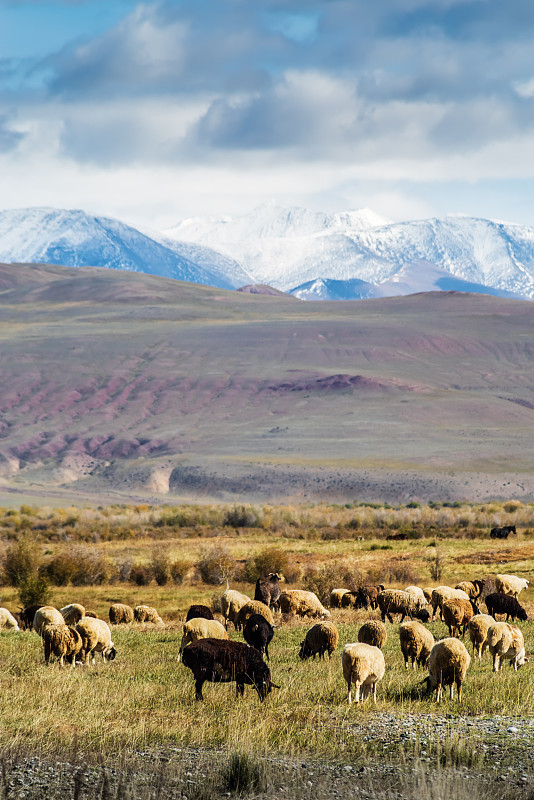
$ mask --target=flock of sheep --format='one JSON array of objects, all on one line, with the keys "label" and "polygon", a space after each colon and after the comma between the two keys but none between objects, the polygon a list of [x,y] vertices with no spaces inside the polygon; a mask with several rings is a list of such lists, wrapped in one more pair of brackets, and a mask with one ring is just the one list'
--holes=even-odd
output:
[{"label": "flock of sheep", "polygon": [[[405,590],[387,589],[383,586],[363,586],[356,591],[333,589],[330,596],[330,607],[348,607],[379,610],[381,619],[370,619],[359,627],[358,641],[345,644],[342,653],[342,667],[350,705],[353,685],[356,702],[363,701],[371,693],[376,703],[377,685],[385,673],[386,666],[382,649],[387,639],[386,619],[393,623],[393,614],[400,614],[399,641],[406,668],[419,666],[428,668],[427,687],[441,702],[444,686],[449,686],[452,700],[456,683],[459,702],[462,697],[462,686],[471,658],[461,639],[468,630],[475,659],[481,659],[487,649],[493,658],[493,671],[499,671],[505,659],[516,669],[526,662],[524,639],[521,629],[508,621],[527,620],[526,610],[519,604],[518,595],[528,587],[529,581],[512,575],[496,575],[495,590],[484,598],[488,613],[481,613],[479,606],[485,585],[484,580],[464,581],[455,587],[441,586],[430,588],[408,586]],[[202,604],[189,607],[183,629],[179,658],[194,674],[197,699],[202,699],[202,686],[205,681],[221,682],[236,681],[237,694],[242,694],[245,684],[254,685],[262,701],[274,686],[264,656],[269,659],[268,647],[275,633],[277,614],[319,619],[307,632],[299,650],[300,659],[331,656],[338,647],[339,634],[329,612],[313,592],[296,589],[282,591],[278,574],[272,573],[256,583],[254,600],[228,587],[220,599],[220,615]],[[53,656],[61,663],[95,663],[95,653],[100,653],[105,662],[116,656],[110,625],[74,602],[59,610],[51,606],[25,608],[16,618],[6,609],[0,609],[0,627],[15,629],[30,627],[42,637],[45,663]],[[164,625],[155,608],[143,604],[135,608],[115,602],[109,609],[109,623],[115,625],[142,622]],[[449,636],[436,642],[425,623],[439,615],[448,628]],[[228,627],[230,623],[243,634],[245,643],[229,641]],[[506,621],[495,621],[496,613],[506,614]]]}]

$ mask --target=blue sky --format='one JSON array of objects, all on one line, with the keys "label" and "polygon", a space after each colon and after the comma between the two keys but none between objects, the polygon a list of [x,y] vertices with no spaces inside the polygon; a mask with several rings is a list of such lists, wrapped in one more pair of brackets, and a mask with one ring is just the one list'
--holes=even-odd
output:
[{"label": "blue sky", "polygon": [[534,3],[530,0],[294,0],[147,0],[0,0],[0,208],[40,205],[81,209],[152,227],[166,227],[187,216],[245,213],[268,199],[328,212],[367,207],[395,221],[456,213],[534,224]]}]

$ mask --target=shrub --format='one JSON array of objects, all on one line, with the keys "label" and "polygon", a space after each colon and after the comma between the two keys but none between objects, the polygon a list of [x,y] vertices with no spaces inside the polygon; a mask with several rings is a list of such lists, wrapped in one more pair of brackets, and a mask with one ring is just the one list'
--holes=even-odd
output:
[{"label": "shrub", "polygon": [[133,564],[135,565],[131,569],[130,576],[130,580],[139,586],[145,586],[149,585],[153,577],[152,569],[146,565],[137,565]]},{"label": "shrub", "polygon": [[329,603],[330,594],[333,588],[346,585],[352,585],[354,577],[348,570],[346,566],[335,564],[332,564],[317,568],[309,568],[306,572],[304,578],[304,589],[314,592],[323,604]]},{"label": "shrub", "polygon": [[190,562],[185,560],[176,560],[171,563],[169,567],[170,575],[174,583],[178,585],[182,583],[187,573],[191,567]]},{"label": "shrub", "polygon": [[260,527],[262,522],[260,513],[255,508],[242,506],[237,506],[227,511],[223,519],[223,525],[230,526],[235,528],[252,527]]},{"label": "shrub", "polygon": [[21,582],[18,587],[18,596],[21,603],[24,607],[35,604],[46,605],[49,601],[49,588],[48,583],[45,577],[38,575],[32,575]]},{"label": "shrub", "polygon": [[6,583],[14,587],[20,587],[22,584],[38,577],[39,569],[41,562],[41,549],[38,544],[26,536],[22,536],[13,544],[9,546],[6,552],[3,563],[3,571]]},{"label": "shrub", "polygon": [[115,567],[117,575],[117,579],[121,582],[128,582],[131,578],[131,573],[133,565],[133,558],[129,557],[125,557],[115,562]]},{"label": "shrub", "polygon": [[109,581],[114,577],[112,565],[104,556],[93,548],[87,546],[79,545],[72,549],[71,556],[76,565],[76,569],[74,573],[71,577],[71,583],[76,586],[89,585],[100,585]]},{"label": "shrub", "polygon": [[220,585],[234,576],[236,565],[235,559],[231,555],[227,548],[221,545],[202,549],[200,560],[195,566],[202,580],[206,583],[214,585]]},{"label": "shrub", "polygon": [[246,560],[240,573],[239,579],[248,582],[255,583],[258,578],[267,575],[272,572],[282,574],[285,576],[289,566],[289,558],[286,550],[280,547],[273,546],[265,549],[255,556]]},{"label": "shrub", "polygon": [[50,560],[47,564],[42,566],[40,570],[40,574],[53,584],[57,586],[65,586],[72,580],[78,569],[78,565],[70,553],[60,553]]},{"label": "shrub", "polygon": [[153,550],[152,555],[151,564],[152,572],[157,584],[160,586],[166,585],[170,578],[170,564],[168,550],[159,548]]},{"label": "shrub", "polygon": [[232,754],[222,776],[224,789],[229,792],[241,795],[252,793],[257,794],[265,790],[266,786],[266,773],[264,764],[258,759],[250,754],[242,752],[237,752]]}]

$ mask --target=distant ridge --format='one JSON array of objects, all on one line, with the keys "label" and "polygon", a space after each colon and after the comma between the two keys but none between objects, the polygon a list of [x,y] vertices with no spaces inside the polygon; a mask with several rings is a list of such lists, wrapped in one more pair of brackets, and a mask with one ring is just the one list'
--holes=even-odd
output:
[{"label": "distant ridge", "polygon": [[272,296],[282,296],[287,294],[266,284],[251,284],[238,288],[236,291],[251,294],[265,295]]}]

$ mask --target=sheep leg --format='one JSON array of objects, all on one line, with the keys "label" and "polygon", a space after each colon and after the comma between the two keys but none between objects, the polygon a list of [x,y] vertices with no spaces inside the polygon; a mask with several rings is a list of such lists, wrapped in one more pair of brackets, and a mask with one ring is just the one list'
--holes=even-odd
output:
[{"label": "sheep leg", "polygon": [[348,682],[348,705],[350,706],[352,702],[351,689],[352,680],[350,677],[347,682]]},{"label": "sheep leg", "polygon": [[458,696],[458,700],[461,704],[462,700],[462,684],[460,680],[458,678],[456,682],[457,684]]},{"label": "sheep leg", "polygon": [[198,701],[202,701],[203,699],[202,689],[205,678],[198,678],[195,682],[195,699]]},{"label": "sheep leg", "polygon": [[50,657],[51,651],[50,646],[48,642],[44,642],[44,654],[45,662],[48,667],[49,664]]},{"label": "sheep leg", "polygon": [[437,685],[436,700],[437,703],[440,703],[442,698],[443,693],[443,689],[441,681],[439,681]]}]

